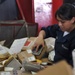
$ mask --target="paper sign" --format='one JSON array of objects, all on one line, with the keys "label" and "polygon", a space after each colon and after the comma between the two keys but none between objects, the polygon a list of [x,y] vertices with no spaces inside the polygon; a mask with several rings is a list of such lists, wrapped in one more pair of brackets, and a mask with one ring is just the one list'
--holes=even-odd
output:
[{"label": "paper sign", "polygon": [[11,73],[9,72],[1,72],[1,75],[11,75]]},{"label": "paper sign", "polygon": [[18,39],[14,40],[14,41],[10,48],[9,53],[12,54],[16,54],[20,52],[28,38],[20,38],[22,39]]}]

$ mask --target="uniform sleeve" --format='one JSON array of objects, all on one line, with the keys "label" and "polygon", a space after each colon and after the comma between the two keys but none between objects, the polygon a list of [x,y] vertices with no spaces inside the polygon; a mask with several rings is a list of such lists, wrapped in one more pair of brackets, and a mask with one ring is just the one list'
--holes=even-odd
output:
[{"label": "uniform sleeve", "polygon": [[71,60],[70,58],[69,63],[73,66],[74,66],[73,63],[73,61],[72,52],[75,48],[75,39],[71,42],[71,45],[70,49],[71,55],[70,55],[72,58]]},{"label": "uniform sleeve", "polygon": [[54,25],[46,27],[42,27],[41,30],[44,30],[46,34],[45,38],[52,37],[56,38],[57,34],[57,32],[59,28],[57,24],[54,24]]},{"label": "uniform sleeve", "polygon": [[75,38],[73,41],[72,39],[71,46],[71,50],[72,52],[75,48]]}]

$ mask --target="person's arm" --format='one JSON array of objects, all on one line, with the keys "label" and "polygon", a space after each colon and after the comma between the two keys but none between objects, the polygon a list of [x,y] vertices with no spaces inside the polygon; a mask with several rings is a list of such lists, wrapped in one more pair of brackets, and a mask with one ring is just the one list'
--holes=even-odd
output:
[{"label": "person's arm", "polygon": [[32,48],[36,47],[36,50],[37,52],[39,47],[41,44],[44,48],[44,42],[45,32],[46,31],[42,30],[38,33],[40,34],[38,35],[36,40],[34,44],[34,47]]},{"label": "person's arm", "polygon": [[46,34],[44,30],[41,30],[39,33],[38,37],[42,39],[44,39],[44,38]]},{"label": "person's arm", "polygon": [[42,27],[40,32],[39,33],[39,34],[34,44],[34,45],[33,49],[35,46],[37,51],[39,47],[41,44],[44,48],[44,43],[45,45],[44,40],[44,39],[50,37],[55,37],[56,35],[56,31],[58,27],[59,26],[50,26],[46,27]]}]

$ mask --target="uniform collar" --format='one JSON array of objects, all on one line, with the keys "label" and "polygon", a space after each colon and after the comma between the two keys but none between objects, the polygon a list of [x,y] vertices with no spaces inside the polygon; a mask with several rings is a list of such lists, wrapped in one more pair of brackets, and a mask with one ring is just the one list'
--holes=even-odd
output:
[{"label": "uniform collar", "polygon": [[65,31],[63,35],[63,37],[69,34],[69,32]]},{"label": "uniform collar", "polygon": [[68,40],[72,40],[71,39],[75,38],[75,29],[74,29],[69,33],[68,38]]}]

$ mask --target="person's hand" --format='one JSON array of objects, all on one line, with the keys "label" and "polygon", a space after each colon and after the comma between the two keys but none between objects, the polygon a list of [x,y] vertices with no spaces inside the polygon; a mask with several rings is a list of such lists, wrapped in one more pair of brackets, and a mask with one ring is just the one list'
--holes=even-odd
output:
[{"label": "person's hand", "polygon": [[32,49],[33,51],[33,48],[37,48],[36,49],[36,53],[37,52],[40,45],[42,45],[44,48],[44,39],[40,37],[37,37],[35,42],[34,43],[34,44]]}]

